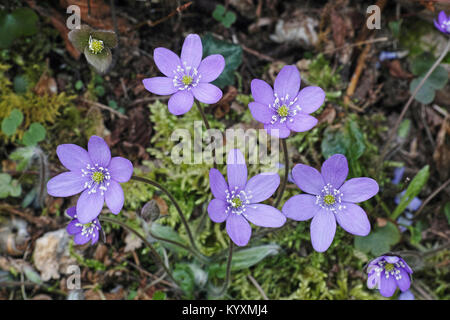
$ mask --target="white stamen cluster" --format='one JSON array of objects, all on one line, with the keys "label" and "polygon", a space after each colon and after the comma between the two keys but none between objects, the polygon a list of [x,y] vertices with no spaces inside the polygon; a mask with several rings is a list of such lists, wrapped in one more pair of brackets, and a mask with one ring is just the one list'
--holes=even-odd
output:
[{"label": "white stamen cluster", "polygon": [[[93,166],[87,163],[86,169],[81,169],[83,177],[87,176],[90,179],[85,183],[84,187],[89,189],[88,194],[96,193],[99,189],[103,196],[110,184],[109,179],[110,181],[111,177],[108,169],[97,164]],[[102,179],[98,179],[99,176]]]},{"label": "white stamen cluster", "polygon": [[445,32],[450,32],[450,19],[448,20],[446,20],[441,23],[440,27],[445,30],[447,31]]},{"label": "white stamen cluster", "polygon": [[[376,263],[374,270],[375,272],[377,277],[380,277],[382,271],[386,272],[385,273],[385,279],[389,279],[390,276],[395,277],[396,281],[402,279],[400,268],[405,268],[405,264],[400,260],[394,263],[390,263],[384,260],[381,260]],[[389,270],[386,269],[386,266],[388,266]]]},{"label": "white stamen cluster", "polygon": [[[100,231],[100,227],[95,218],[94,220],[86,224],[83,224],[79,222],[75,224],[75,226],[80,227],[82,227],[81,235],[87,237],[85,236],[89,236],[95,239],[96,235],[96,233],[94,233],[94,230]],[[77,218],[77,214],[73,217],[76,219]]]},{"label": "white stamen cluster", "polygon": [[[290,101],[288,93],[283,97],[278,97],[277,93],[274,93],[275,99],[273,103],[268,105],[269,108],[276,112],[272,117],[271,124],[275,124],[277,122],[283,123],[287,121],[293,122],[293,118],[298,112],[302,110],[300,106],[296,104],[298,99],[297,97]],[[278,113],[279,109],[284,107],[287,108],[287,115],[283,116]]]},{"label": "white stamen cluster", "polygon": [[226,201],[228,204],[226,211],[227,215],[230,211],[235,214],[239,215],[243,214],[245,217],[245,212],[247,208],[248,205],[250,205],[250,200],[253,196],[252,197],[251,191],[246,192],[243,190],[238,191],[238,187],[234,187],[236,188],[230,192],[229,190],[226,190]]},{"label": "white stamen cluster", "polygon": [[[335,188],[330,184],[328,182],[323,188],[320,195],[316,195],[316,204],[320,206],[320,207],[333,212],[339,211],[346,208],[346,206],[342,204],[342,201],[343,193],[339,190]],[[330,201],[327,199],[333,199],[333,203],[326,203]]]},{"label": "white stamen cluster", "polygon": [[[199,74],[197,69],[186,65],[186,62],[183,62],[183,66],[178,65],[176,69],[172,72],[174,73],[173,82],[174,87],[178,89],[179,90],[190,90],[198,85],[199,82],[201,78],[201,74]],[[187,84],[182,81],[187,78],[184,77],[189,77],[191,81],[191,83]]]}]

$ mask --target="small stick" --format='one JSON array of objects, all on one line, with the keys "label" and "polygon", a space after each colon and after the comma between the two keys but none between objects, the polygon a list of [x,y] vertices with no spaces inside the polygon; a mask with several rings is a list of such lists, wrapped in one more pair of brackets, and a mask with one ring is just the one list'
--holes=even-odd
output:
[{"label": "small stick", "polygon": [[368,40],[356,42],[357,43],[343,45],[343,46],[332,49],[327,50],[322,53],[326,54],[333,53],[333,52],[338,51],[345,48],[350,47],[361,46],[359,45],[370,44],[380,42],[388,41],[390,39],[387,37],[382,37],[380,38],[370,39]]},{"label": "small stick", "polygon": [[108,111],[114,114],[115,114],[120,118],[128,119],[128,116],[124,115],[121,113],[103,104],[85,99],[84,98],[80,98],[81,101],[91,105]]},{"label": "small stick", "polygon": [[262,296],[264,300],[269,300],[267,296],[257,281],[250,275],[247,276],[252,283],[256,288],[258,291]]},{"label": "small stick", "polygon": [[176,14],[181,12],[189,7],[192,3],[192,1],[178,7],[167,16],[158,20],[154,22],[152,22],[149,20],[142,22],[138,24],[134,27],[134,29],[138,29],[145,25],[147,25],[150,27],[154,27],[159,24],[167,20]]},{"label": "small stick", "polygon": [[448,179],[448,180],[434,191],[431,195],[427,197],[419,208],[414,215],[414,217],[417,217],[421,212],[426,205],[438,194],[447,187],[450,183],[450,179]]}]

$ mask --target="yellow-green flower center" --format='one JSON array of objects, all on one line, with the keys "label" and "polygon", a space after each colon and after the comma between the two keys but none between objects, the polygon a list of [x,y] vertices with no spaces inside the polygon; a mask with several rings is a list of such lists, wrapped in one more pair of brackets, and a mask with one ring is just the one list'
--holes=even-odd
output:
[{"label": "yellow-green flower center", "polygon": [[285,105],[283,105],[277,109],[277,112],[280,117],[287,117],[289,112],[289,110],[287,106]]},{"label": "yellow-green flower center", "polygon": [[232,199],[232,207],[235,208],[240,208],[242,205],[242,201],[241,199],[236,197],[237,198]]},{"label": "yellow-green flower center", "polygon": [[98,171],[97,171],[92,174],[92,179],[94,182],[99,183],[103,182],[103,181],[105,177],[103,173]]},{"label": "yellow-green flower center", "polygon": [[335,203],[335,197],[333,195],[329,194],[324,196],[324,201],[327,205],[331,205]]},{"label": "yellow-green flower center", "polygon": [[389,272],[393,270],[394,269],[394,265],[393,264],[387,263],[385,266],[385,271]]},{"label": "yellow-green flower center", "polygon": [[188,76],[189,75],[184,75],[182,79],[182,83],[185,85],[190,85],[193,81],[192,77]]},{"label": "yellow-green flower center", "polygon": [[104,48],[104,45],[102,40],[93,39],[92,36],[89,41],[89,48],[92,53],[97,54],[101,52]]}]

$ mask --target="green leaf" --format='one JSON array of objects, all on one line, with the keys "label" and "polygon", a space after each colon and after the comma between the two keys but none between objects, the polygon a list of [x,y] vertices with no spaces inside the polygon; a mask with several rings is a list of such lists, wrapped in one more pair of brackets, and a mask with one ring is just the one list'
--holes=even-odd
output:
[{"label": "green leaf", "polygon": [[226,10],[224,6],[220,4],[217,4],[214,11],[213,10],[212,16],[214,19],[220,22],[222,22],[223,18],[224,15]]},{"label": "green leaf", "polygon": [[37,31],[37,25],[38,17],[32,9],[28,8],[18,8],[13,12],[9,14],[5,12],[0,12],[0,48],[8,48],[13,42],[17,38],[21,36],[29,36],[34,35]]},{"label": "green leaf", "polygon": [[80,90],[83,88],[83,82],[81,80],[77,80],[79,81],[76,81],[75,85],[75,89],[79,91]]},{"label": "green leaf", "polygon": [[386,226],[377,228],[366,237],[355,236],[354,244],[356,249],[366,253],[371,253],[376,256],[378,256],[389,251],[390,251],[391,247],[400,241],[401,236],[399,231],[393,223],[388,221]]},{"label": "green leaf", "polygon": [[7,14],[6,12],[0,12],[0,49],[7,48],[10,46],[17,36],[15,32],[16,28],[15,23],[16,25],[16,22],[14,18],[11,14]]},{"label": "green leaf", "polygon": [[224,70],[220,76],[212,83],[216,85],[221,88],[223,88],[228,85],[233,85],[235,82],[234,71],[239,67],[242,62],[242,49],[239,45],[235,45],[215,38],[209,33],[204,36],[202,40],[203,48],[203,56],[205,57],[214,54],[220,54],[224,57],[225,61],[225,66]]},{"label": "green leaf", "polygon": [[225,15],[222,21],[222,24],[227,28],[231,27],[231,26],[236,20],[236,14],[230,11],[228,11]]},{"label": "green leaf", "polygon": [[[236,271],[248,268],[258,263],[268,256],[278,254],[281,248],[275,244],[268,244],[241,250],[237,251],[233,254],[232,259],[231,270]],[[226,273],[226,263],[214,263],[209,266],[208,271],[210,275],[214,275],[220,278],[224,278]]]},{"label": "green leaf", "polygon": [[444,88],[448,80],[448,71],[441,66],[438,66],[432,73],[428,79],[425,81],[428,82],[430,86],[437,90]]},{"label": "green leaf", "polygon": [[16,197],[20,196],[21,192],[21,187],[18,181],[17,180],[13,180],[9,174],[4,173],[0,173],[0,199],[3,199],[8,197],[9,196]]},{"label": "green leaf", "polygon": [[[175,230],[168,226],[162,225],[158,223],[154,222],[150,224],[150,229],[151,233],[158,237],[168,239],[179,242],[183,244],[187,244],[185,242],[179,235]],[[160,244],[166,248],[172,251],[182,253],[186,253],[186,250],[170,243],[164,241],[160,241]]]},{"label": "green leaf", "polygon": [[323,139],[321,145],[322,154],[327,159],[331,156],[338,153],[343,154],[350,160],[355,161],[361,157],[366,148],[364,135],[363,134],[354,120],[350,119],[347,123],[345,127],[335,130],[328,128],[325,130]]},{"label": "green leaf", "polygon": [[179,284],[181,288],[189,298],[193,296],[193,292],[195,285],[195,281],[194,276],[191,269],[188,264],[184,263],[177,263],[173,272],[173,276],[175,279]]},{"label": "green leaf", "polygon": [[96,95],[99,97],[103,97],[105,94],[105,88],[102,86],[96,86],[94,90]]},{"label": "green leaf", "polygon": [[421,235],[422,231],[420,228],[411,226],[407,226],[407,228],[410,232],[411,233],[410,242],[413,245],[418,245],[423,237]]},{"label": "green leaf", "polygon": [[[429,81],[426,81],[423,85],[419,90],[415,97],[415,100],[419,101],[420,103],[427,104],[431,103],[434,100],[435,96],[435,90],[431,85]],[[410,93],[412,94],[421,81],[423,77],[413,79],[410,83]]]},{"label": "green leaf", "polygon": [[398,133],[397,133],[399,137],[404,139],[405,138],[408,136],[410,129],[411,123],[410,119],[404,119],[401,123],[398,130]]},{"label": "green leaf", "polygon": [[23,269],[23,271],[27,279],[32,282],[39,285],[43,283],[43,282],[39,274],[30,266],[25,265]]},{"label": "green leaf", "polygon": [[28,81],[25,76],[21,75],[18,75],[14,77],[13,83],[14,91],[19,94],[22,94],[26,92],[28,88]]},{"label": "green leaf", "polygon": [[1,128],[3,133],[8,136],[10,136],[14,134],[22,122],[23,120],[23,115],[21,111],[17,109],[13,109],[8,117],[4,118],[2,122]]},{"label": "green leaf", "polygon": [[14,151],[10,154],[10,159],[19,162],[17,166],[17,170],[20,171],[24,170],[28,165],[32,158],[34,153],[34,146],[30,146],[30,147],[19,148]]},{"label": "green leaf", "polygon": [[412,61],[411,66],[411,70],[414,75],[418,76],[426,74],[430,69],[434,63],[434,59],[432,56],[423,54],[418,57]]},{"label": "green leaf", "polygon": [[44,127],[39,123],[35,122],[30,125],[29,129],[25,132],[23,137],[22,142],[25,146],[34,146],[39,142],[45,139],[46,131]]},{"label": "green leaf", "polygon": [[17,22],[18,27],[17,34],[20,36],[30,36],[36,34],[38,29],[37,27],[38,17],[36,13],[32,9],[28,8],[18,8],[11,14]]},{"label": "green leaf", "polygon": [[429,177],[429,166],[427,165],[421,169],[416,175],[410,183],[407,188],[405,193],[401,199],[400,202],[394,211],[391,216],[392,219],[396,219],[406,208],[409,204],[420,192],[425,185]]},{"label": "green leaf", "polygon": [[447,202],[444,208],[444,213],[447,219],[449,226],[450,224],[450,202]]},{"label": "green leaf", "polygon": [[278,254],[281,248],[276,244],[268,244],[241,250],[234,253],[232,259],[232,270],[235,271],[244,269],[249,268],[254,265],[258,263],[268,256]]},{"label": "green leaf", "polygon": [[153,293],[152,300],[165,300],[166,298],[166,293],[162,291],[156,291]]},{"label": "green leaf", "polygon": [[395,38],[399,38],[400,34],[401,25],[403,21],[401,18],[400,20],[394,21],[392,21],[388,23],[389,29],[390,29],[392,33]]}]

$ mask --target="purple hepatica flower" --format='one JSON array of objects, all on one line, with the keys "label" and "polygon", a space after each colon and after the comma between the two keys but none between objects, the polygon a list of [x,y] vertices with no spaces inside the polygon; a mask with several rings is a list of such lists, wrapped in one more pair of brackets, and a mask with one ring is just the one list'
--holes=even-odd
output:
[{"label": "purple hepatica flower", "polygon": [[395,292],[398,286],[403,293],[410,288],[411,280],[410,275],[414,272],[401,257],[390,255],[383,255],[369,262],[367,270],[368,276],[367,285],[369,289],[375,288],[380,290],[380,294],[385,297],[391,297]]},{"label": "purple hepatica flower", "polygon": [[82,245],[90,241],[93,246],[98,240],[99,238],[99,230],[102,228],[97,218],[93,219],[90,223],[83,224],[79,221],[76,212],[76,207],[72,207],[67,210],[67,214],[73,219],[68,225],[66,230],[69,234],[74,236],[74,242],[78,245]]},{"label": "purple hepatica flower", "polygon": [[60,197],[68,197],[82,192],[78,200],[76,208],[78,219],[81,223],[86,224],[90,222],[98,216],[105,201],[112,213],[117,214],[121,211],[124,201],[124,196],[123,191],[119,183],[127,182],[130,179],[133,172],[133,164],[128,160],[121,157],[112,157],[108,146],[104,140],[97,136],[92,136],[88,143],[88,151],[74,144],[64,144],[57,147],[57,154],[62,164],[71,171],[62,173],[53,178],[48,182],[47,187],[48,192],[51,196]]},{"label": "purple hepatica flower", "polygon": [[438,16],[438,21],[434,20],[435,27],[440,31],[446,34],[450,34],[450,16],[447,16],[444,11],[441,11]]},{"label": "purple hepatica flower", "polygon": [[195,34],[189,34],[182,45],[181,58],[170,50],[161,47],[154,50],[154,59],[156,64],[159,69],[166,77],[157,77],[144,79],[143,83],[146,89],[154,94],[163,95],[172,95],[168,102],[168,107],[170,112],[175,115],[182,115],[190,110],[194,101],[194,97],[201,102],[209,104],[217,103],[222,98],[222,91],[217,87],[209,83],[217,78],[222,72],[225,66],[225,61],[222,55],[219,54],[211,55],[202,60],[202,45],[200,37]]},{"label": "purple hepatica flower", "polygon": [[311,240],[314,249],[319,252],[323,252],[328,249],[332,242],[336,231],[336,220],[343,229],[352,234],[360,236],[367,236],[371,229],[370,223],[364,210],[359,206],[355,204],[366,200],[378,193],[379,188],[377,182],[370,178],[354,178],[345,182],[348,174],[348,166],[346,157],[340,154],[335,154],[323,163],[320,174],[316,169],[306,165],[298,164],[293,168],[292,172],[295,183],[300,189],[308,194],[295,195],[284,204],[282,211],[288,218],[299,221],[303,221],[312,218],[311,227]]},{"label": "purple hepatica flower", "polygon": [[403,292],[399,295],[398,300],[415,300],[414,294],[409,290],[408,290],[404,292]]},{"label": "purple hepatica flower", "polygon": [[228,185],[220,171],[214,168],[210,170],[210,188],[215,198],[208,204],[208,212],[212,221],[219,223],[226,221],[226,228],[227,232],[234,243],[239,246],[246,246],[251,236],[251,227],[248,221],[258,226],[267,227],[280,227],[286,222],[286,217],[278,210],[271,206],[259,203],[271,197],[278,187],[280,183],[280,176],[276,173],[265,173],[256,175],[247,182],[247,168],[244,157],[238,149],[234,149],[228,154],[227,163],[227,169]]},{"label": "purple hepatica flower", "polygon": [[309,115],[311,113],[315,111],[323,104],[325,97],[325,93],[320,87],[314,86],[309,86],[303,89],[299,93],[300,85],[300,74],[297,68],[291,64],[282,68],[275,80],[274,85],[274,91],[265,81],[257,79],[252,80],[251,85],[251,91],[255,102],[252,102],[248,105],[253,117],[258,121],[264,124],[264,128],[272,135],[281,138],[286,138],[290,135],[290,131],[301,132],[307,131],[314,127],[317,123],[317,119]]}]

